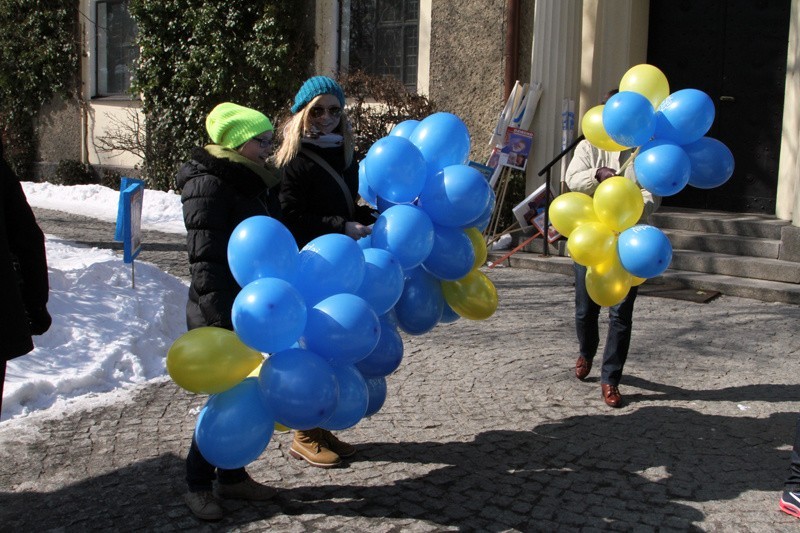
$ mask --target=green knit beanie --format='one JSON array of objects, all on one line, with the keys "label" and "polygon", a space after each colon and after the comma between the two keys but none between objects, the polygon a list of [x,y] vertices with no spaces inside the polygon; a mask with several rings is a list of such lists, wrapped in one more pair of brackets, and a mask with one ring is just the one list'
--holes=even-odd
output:
[{"label": "green knit beanie", "polygon": [[258,111],[229,102],[225,102],[218,105],[210,112],[206,120],[206,129],[212,141],[216,144],[232,149],[240,146],[249,140],[263,133],[274,129],[273,125],[265,115]]}]

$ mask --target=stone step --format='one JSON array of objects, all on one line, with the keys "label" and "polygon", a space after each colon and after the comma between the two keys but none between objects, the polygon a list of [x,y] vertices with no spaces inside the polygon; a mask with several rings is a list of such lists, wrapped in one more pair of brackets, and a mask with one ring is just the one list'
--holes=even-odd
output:
[{"label": "stone step", "polygon": [[[754,299],[769,302],[779,302],[800,305],[800,284],[749,278],[735,276],[675,269],[674,265],[660,276],[648,280],[647,284],[672,284],[682,287],[706,291],[717,291],[725,295]],[[539,253],[519,251],[496,267],[529,268],[573,277],[572,260],[568,257],[555,255],[543,256]],[[497,261],[509,252],[505,251],[493,251],[489,253],[489,261]]]},{"label": "stone step", "polygon": [[691,231],[661,228],[668,237],[674,250],[691,250],[705,252],[710,252],[740,256],[747,256],[779,259],[781,247],[781,240],[753,237],[747,237],[716,233],[700,233]]},{"label": "stone step", "polygon": [[677,270],[685,270],[699,272],[790,283],[800,284],[800,263],[757,257],[748,257],[717,253],[691,250],[673,250],[673,256],[670,268]]},{"label": "stone step", "polygon": [[773,216],[747,213],[734,213],[718,211],[688,209],[672,207],[663,207],[652,215],[652,224],[663,230],[669,229],[720,234],[734,235],[775,240],[781,240],[781,229],[790,224],[788,221],[780,220]]}]

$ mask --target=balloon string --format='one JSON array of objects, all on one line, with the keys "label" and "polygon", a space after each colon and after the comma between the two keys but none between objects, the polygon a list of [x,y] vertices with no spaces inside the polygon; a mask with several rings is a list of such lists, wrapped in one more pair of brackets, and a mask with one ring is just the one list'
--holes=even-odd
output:
[{"label": "balloon string", "polygon": [[642,146],[638,146],[630,156],[622,165],[618,172],[618,175],[623,176],[624,174],[625,169],[632,163],[635,158],[639,153]]}]

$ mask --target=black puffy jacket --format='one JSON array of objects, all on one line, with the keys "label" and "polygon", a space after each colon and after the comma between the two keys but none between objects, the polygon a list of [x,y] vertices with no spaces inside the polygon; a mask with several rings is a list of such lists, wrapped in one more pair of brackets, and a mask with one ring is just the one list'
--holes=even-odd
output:
[{"label": "black puffy jacket", "polygon": [[227,262],[227,248],[230,237],[238,224],[250,216],[265,215],[280,219],[280,205],[278,201],[278,186],[268,188],[260,176],[243,164],[214,156],[202,148],[195,148],[190,160],[182,165],[177,174],[176,184],[182,191],[181,196],[184,220],[187,231],[187,247],[191,277],[186,313],[188,329],[206,326],[213,326],[232,329],[231,312],[234,300],[240,289],[232,275]]},{"label": "black puffy jacket", "polygon": [[[362,205],[354,205],[354,214],[351,219],[347,201],[341,188],[330,174],[301,152],[282,169],[283,174],[280,195],[280,201],[284,218],[283,222],[294,236],[300,249],[316,237],[331,233],[344,233],[345,223],[349,221],[356,221],[367,226],[375,222],[372,209]],[[346,167],[342,148],[322,148],[304,143],[303,148],[311,150],[324,159],[332,168],[340,173],[351,194],[354,204],[358,198],[358,164],[355,160]]]}]

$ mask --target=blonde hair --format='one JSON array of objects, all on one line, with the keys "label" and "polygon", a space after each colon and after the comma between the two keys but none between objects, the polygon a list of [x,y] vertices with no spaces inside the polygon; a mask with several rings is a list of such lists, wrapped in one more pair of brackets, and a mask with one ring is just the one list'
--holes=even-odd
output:
[{"label": "blonde hair", "polygon": [[[308,111],[322,95],[318,95],[302,109],[293,115],[282,130],[283,138],[280,146],[275,155],[275,163],[278,168],[282,168],[295,158],[299,152],[306,122]],[[354,150],[354,142],[352,128],[344,107],[336,131],[343,136],[343,143],[345,166],[349,167],[353,160]]]}]

